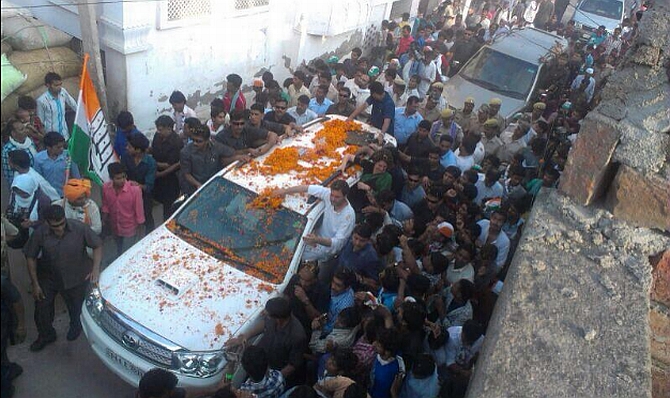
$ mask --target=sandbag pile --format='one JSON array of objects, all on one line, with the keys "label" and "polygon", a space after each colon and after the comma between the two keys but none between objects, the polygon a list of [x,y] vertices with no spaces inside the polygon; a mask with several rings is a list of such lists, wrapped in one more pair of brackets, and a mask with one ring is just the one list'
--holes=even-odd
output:
[{"label": "sandbag pile", "polygon": [[10,2],[2,1],[2,78],[3,82],[2,89],[1,120],[5,121],[15,113],[18,96],[29,95],[35,99],[45,91],[44,80],[45,73],[55,72],[63,77],[63,86],[73,97],[77,98],[79,83],[79,76],[82,66],[82,58],[69,47],[72,36],[52,27],[33,17],[29,10],[22,8],[18,8]]}]

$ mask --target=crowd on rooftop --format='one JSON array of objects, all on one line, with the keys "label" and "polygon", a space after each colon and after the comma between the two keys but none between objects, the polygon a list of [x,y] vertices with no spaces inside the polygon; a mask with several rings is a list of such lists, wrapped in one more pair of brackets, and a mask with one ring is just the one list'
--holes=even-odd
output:
[{"label": "crowd on rooftop", "polygon": [[[635,38],[641,13],[632,15],[610,34],[601,26],[585,40],[572,22],[560,23],[568,5],[566,1],[473,1],[465,16],[460,0],[446,1],[411,20],[407,13],[398,21],[384,21],[376,46],[366,54],[356,47],[344,61],[335,56],[300,64],[284,82],[276,81],[271,71],[246,83],[252,90],[243,93],[244,79],[236,74],[228,75],[225,96],[212,102],[208,120],[200,120],[182,92],[174,91],[169,99],[174,112],[157,117],[152,141],[136,128],[131,111],[116,114],[115,150],[120,162],[110,164],[100,203],[91,198],[91,181],[84,178],[67,153],[68,125],[65,115],[76,104],[55,72],[45,75],[46,92],[38,98],[20,97],[18,110],[3,130],[2,169],[6,184],[11,188],[9,205],[3,216],[2,305],[2,398],[12,396],[11,382],[22,370],[6,358],[7,341],[19,342],[26,338],[19,293],[11,285],[5,244],[25,250],[39,335],[29,348],[37,352],[57,339],[53,324],[55,296],[63,295],[70,314],[69,341],[79,337],[81,304],[88,284],[97,280],[102,260],[102,236],[114,239],[117,256],[154,228],[153,207],[160,203],[164,220],[171,215],[180,194],[190,195],[227,164],[259,157],[318,117],[333,114],[367,122],[396,139],[397,147],[384,146],[382,142],[365,145],[343,160],[343,168],[358,163],[364,172],[353,187],[338,179],[328,187],[301,186],[276,189],[275,196],[308,193],[321,199],[327,205],[322,225],[303,239],[307,245],[301,266],[283,294],[266,302],[263,316],[253,329],[226,342],[226,349],[242,348],[240,364],[248,377],[237,389],[223,382],[213,397],[464,397],[492,314],[534,198],[540,190],[556,187],[583,118],[598,103],[600,89]],[[469,97],[462,104],[452,103],[443,93],[444,83],[483,46],[522,26],[532,26],[567,38],[569,45],[545,61],[557,65],[557,72],[525,111],[508,118],[499,113],[503,100],[495,97],[482,104]],[[138,386],[141,398],[175,396],[177,377],[158,368],[147,373]],[[259,333],[263,335],[255,345],[246,344]]]}]

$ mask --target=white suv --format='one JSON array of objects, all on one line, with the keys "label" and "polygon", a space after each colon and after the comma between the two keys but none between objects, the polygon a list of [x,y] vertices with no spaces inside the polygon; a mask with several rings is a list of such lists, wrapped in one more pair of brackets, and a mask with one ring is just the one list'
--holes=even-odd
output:
[{"label": "white suv", "polygon": [[[302,236],[312,231],[323,212],[324,204],[301,195],[287,196],[279,210],[248,207],[263,191],[316,181],[312,177],[339,166],[346,144],[328,157],[314,158],[315,137],[326,122],[344,125],[342,117],[330,115],[334,122],[315,121],[304,133],[288,139],[258,160],[244,165],[231,165],[210,179],[167,221],[121,256],[102,272],[98,286],[93,288],[85,301],[82,319],[85,333],[94,351],[106,365],[128,383],[136,385],[144,373],[153,367],[161,367],[177,375],[181,386],[191,390],[210,390],[220,381],[227,359],[223,346],[227,340],[245,331],[260,313],[268,299],[281,293],[297,269],[303,249]],[[299,170],[269,176],[263,164],[276,150],[296,146],[300,152]],[[352,185],[359,175],[350,175],[347,181]],[[395,140],[387,134],[385,141],[395,146]],[[378,130],[363,124],[364,129],[377,134]],[[312,153],[310,163],[302,161]]]}]

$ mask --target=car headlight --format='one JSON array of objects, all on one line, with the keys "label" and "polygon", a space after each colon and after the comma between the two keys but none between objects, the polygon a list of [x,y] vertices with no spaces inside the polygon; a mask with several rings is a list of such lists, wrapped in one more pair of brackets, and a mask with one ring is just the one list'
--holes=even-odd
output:
[{"label": "car headlight", "polygon": [[93,286],[89,292],[85,300],[86,307],[89,313],[94,320],[99,323],[101,314],[104,309],[104,301],[101,294],[100,290],[97,286]]},{"label": "car headlight", "polygon": [[226,362],[223,352],[217,351],[215,352],[178,352],[174,354],[177,365],[180,373],[198,377],[209,377],[219,372],[223,369]]}]

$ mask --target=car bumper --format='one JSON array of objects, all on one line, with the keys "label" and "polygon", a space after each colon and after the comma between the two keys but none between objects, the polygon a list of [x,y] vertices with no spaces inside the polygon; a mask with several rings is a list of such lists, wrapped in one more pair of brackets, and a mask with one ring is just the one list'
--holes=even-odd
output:
[{"label": "car bumper", "polygon": [[[84,332],[94,352],[108,368],[126,382],[137,387],[143,374],[150,370],[159,366],[143,359],[134,354],[109,336],[105,332],[92,318],[84,304],[81,317]],[[208,378],[199,378],[189,377],[167,369],[176,375],[178,379],[178,385],[186,389],[191,392],[196,392],[213,391],[221,379],[222,374],[218,374]]]}]

